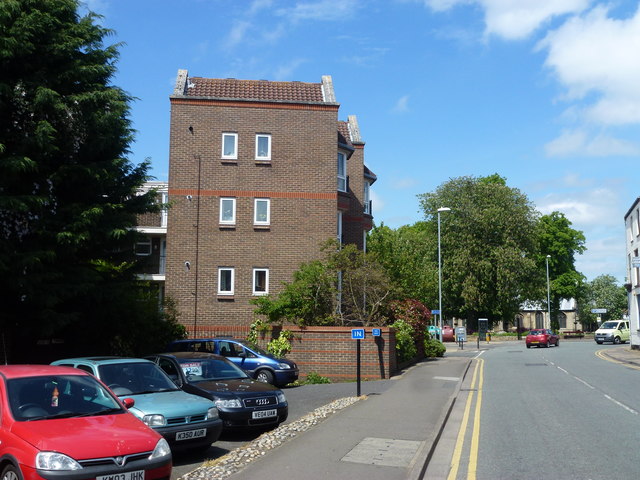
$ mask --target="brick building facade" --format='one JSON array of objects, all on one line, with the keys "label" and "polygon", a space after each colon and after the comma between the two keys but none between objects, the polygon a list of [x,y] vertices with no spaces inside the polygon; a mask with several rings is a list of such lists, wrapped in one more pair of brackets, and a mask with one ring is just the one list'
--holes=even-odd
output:
[{"label": "brick building facade", "polygon": [[254,319],[254,306],[249,301],[259,295],[278,292],[302,263],[319,257],[321,243],[337,236],[344,242],[364,247],[366,231],[373,225],[368,190],[377,177],[364,166],[364,146],[355,116],[349,116],[347,121],[338,121],[339,105],[336,101],[330,76],[325,76],[320,83],[256,81],[189,77],[186,70],[179,70],[171,101],[169,199],[166,251],[166,294],[177,302],[181,322],[194,334],[213,326],[249,325]]}]

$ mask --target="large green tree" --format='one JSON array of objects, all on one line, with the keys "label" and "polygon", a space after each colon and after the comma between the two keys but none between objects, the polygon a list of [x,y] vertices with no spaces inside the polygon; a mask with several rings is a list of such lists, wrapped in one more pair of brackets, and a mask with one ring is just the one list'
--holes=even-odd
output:
[{"label": "large green tree", "polygon": [[[551,301],[551,322],[553,328],[559,328],[558,317],[561,299],[576,299],[580,304],[585,280],[583,275],[575,269],[575,257],[585,251],[585,238],[583,233],[571,227],[571,223],[562,212],[555,211],[550,214],[541,217],[539,223],[540,253],[538,257],[538,269],[542,271],[546,266],[547,260],[549,268],[549,294]],[[545,298],[545,303],[547,295],[545,291],[545,296],[540,294],[538,298]]]},{"label": "large green tree", "polygon": [[447,207],[452,210],[441,213],[441,234],[443,305],[444,316],[466,318],[472,328],[476,325],[476,319],[486,317],[493,323],[503,320],[512,321],[524,300],[530,298],[531,293],[539,290],[542,276],[537,267],[539,251],[537,228],[538,214],[529,199],[517,189],[508,187],[504,178],[497,175],[485,177],[473,177],[469,176],[454,178],[442,184],[433,192],[419,195],[420,202],[426,221],[436,222],[438,208]]},{"label": "large green tree", "polygon": [[418,222],[412,225],[402,226],[394,230],[384,225],[373,228],[369,233],[367,241],[367,251],[374,255],[386,271],[396,290],[396,294],[399,299],[414,299],[428,306],[432,309],[437,308],[438,292],[437,251],[437,236],[436,225],[432,222]]},{"label": "large green tree", "polygon": [[589,282],[583,287],[585,292],[581,311],[580,320],[585,326],[591,330],[597,328],[597,321],[598,315],[590,312],[593,309],[606,309],[606,313],[600,315],[601,321],[622,319],[624,315],[628,314],[628,296],[626,288],[618,283],[614,276],[606,274],[602,274]]},{"label": "large green tree", "polygon": [[98,25],[93,14],[79,16],[77,0],[3,0],[0,4],[0,290],[2,297],[1,327],[4,334],[36,339],[75,331],[77,343],[91,339],[94,350],[105,349],[115,336],[135,327],[136,315],[143,315],[133,292],[134,277],[126,261],[134,240],[136,215],[151,210],[154,194],[136,195],[137,189],[147,178],[148,163],[134,166],[126,159],[133,133],[128,117],[131,98],[121,89],[111,84],[118,55],[117,46],[105,46],[103,42],[110,31]]}]

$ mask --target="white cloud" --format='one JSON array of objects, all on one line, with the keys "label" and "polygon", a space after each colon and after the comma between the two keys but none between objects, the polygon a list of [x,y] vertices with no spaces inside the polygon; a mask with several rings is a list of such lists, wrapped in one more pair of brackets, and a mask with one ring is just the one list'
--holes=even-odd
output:
[{"label": "white cloud", "polygon": [[640,154],[640,145],[604,134],[589,135],[585,130],[578,129],[576,130],[566,130],[558,137],[545,145],[545,150],[547,155],[552,157],[577,155],[594,157],[617,156],[631,156]]},{"label": "white cloud", "polygon": [[444,11],[458,5],[474,3],[481,6],[485,13],[485,35],[494,34],[509,39],[520,39],[525,38],[546,22],[557,16],[579,13],[588,7],[592,0],[424,0],[424,3],[435,11]]},{"label": "white cloud", "polygon": [[293,22],[304,20],[336,21],[352,16],[359,7],[358,0],[320,0],[316,1],[297,3],[294,7],[281,9],[277,12],[280,16],[285,16]]},{"label": "white cloud", "polygon": [[307,61],[303,59],[294,59],[286,64],[279,66],[274,73],[274,80],[279,81],[290,80],[293,76],[293,72],[301,65]]},{"label": "white cloud", "polygon": [[412,188],[418,185],[418,180],[414,177],[407,177],[403,178],[395,179],[391,181],[391,187],[396,190],[407,190]]},{"label": "white cloud", "polygon": [[376,211],[376,210],[380,210],[384,209],[385,205],[386,204],[384,200],[374,188],[373,188],[371,189],[370,190],[370,198],[372,202],[372,208],[374,212],[374,216]]},{"label": "white cloud", "polygon": [[397,100],[397,101],[393,108],[393,112],[396,113],[404,113],[409,111],[408,100],[409,102],[409,95],[405,95],[401,97]]},{"label": "white cloud", "polygon": [[270,8],[273,4],[273,0],[254,0],[251,4],[251,5],[248,12],[246,13],[249,15],[254,15],[258,13],[259,11]]},{"label": "white cloud", "polygon": [[594,104],[586,108],[584,115],[590,121],[608,125],[621,125],[640,122],[640,53],[640,7],[632,17],[625,20],[610,18],[608,8],[598,6],[585,15],[573,17],[556,30],[549,33],[538,47],[548,49],[548,56],[545,63],[555,74],[560,82],[566,87],[568,99],[583,99],[588,95],[594,94],[598,97]]},{"label": "white cloud", "polygon": [[613,188],[603,187],[598,187],[594,189],[575,190],[575,178],[572,178],[572,184],[565,187],[555,187],[556,192],[560,189],[560,193],[552,193],[536,201],[537,209],[544,214],[548,214],[554,211],[561,211],[574,224],[574,228],[585,230],[595,227],[609,226],[610,227],[619,225],[622,221],[623,212],[620,206],[620,196],[618,191]]},{"label": "white cloud", "polygon": [[224,43],[228,49],[229,48],[239,44],[243,41],[245,37],[247,32],[251,26],[251,23],[246,21],[236,21],[233,25]]}]

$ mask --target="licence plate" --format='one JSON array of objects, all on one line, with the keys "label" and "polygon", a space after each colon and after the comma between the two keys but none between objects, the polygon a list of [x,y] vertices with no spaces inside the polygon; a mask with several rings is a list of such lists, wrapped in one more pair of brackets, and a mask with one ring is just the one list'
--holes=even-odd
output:
[{"label": "licence plate", "polygon": [[145,476],[145,470],[140,470],[138,471],[133,471],[129,472],[119,473],[108,475],[97,476],[95,480],[144,480]]},{"label": "licence plate", "polygon": [[183,440],[187,440],[197,438],[205,437],[206,435],[206,428],[201,429],[188,431],[185,431],[176,433],[176,440],[178,441]]},{"label": "licence plate", "polygon": [[538,341],[532,341],[529,343],[533,344],[537,344],[540,342]]},{"label": "licence plate", "polygon": [[272,410],[268,410],[256,411],[252,412],[252,418],[255,419],[265,418],[277,416],[277,410],[273,409]]}]

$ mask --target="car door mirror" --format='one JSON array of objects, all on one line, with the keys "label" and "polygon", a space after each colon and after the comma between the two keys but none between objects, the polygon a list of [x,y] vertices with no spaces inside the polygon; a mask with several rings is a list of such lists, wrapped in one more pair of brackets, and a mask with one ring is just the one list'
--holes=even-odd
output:
[{"label": "car door mirror", "polygon": [[135,403],[135,400],[132,398],[124,398],[122,401],[124,405],[127,409],[129,409],[133,407]]}]

